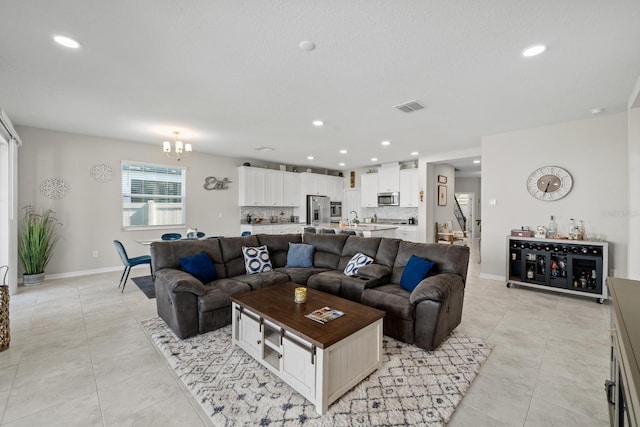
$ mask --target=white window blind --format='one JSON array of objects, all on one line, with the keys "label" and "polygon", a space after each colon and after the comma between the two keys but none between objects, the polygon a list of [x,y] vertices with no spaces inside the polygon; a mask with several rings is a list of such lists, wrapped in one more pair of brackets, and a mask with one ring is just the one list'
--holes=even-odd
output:
[{"label": "white window blind", "polygon": [[121,169],[122,175],[121,185],[122,201],[122,228],[131,228],[169,226],[185,226],[185,181],[186,169],[178,167],[129,162],[123,161]]}]

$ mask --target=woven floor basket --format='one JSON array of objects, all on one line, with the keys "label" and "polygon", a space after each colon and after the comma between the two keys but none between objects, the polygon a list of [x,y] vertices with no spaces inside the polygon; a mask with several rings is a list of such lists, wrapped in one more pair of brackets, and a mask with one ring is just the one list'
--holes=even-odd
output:
[{"label": "woven floor basket", "polygon": [[9,295],[8,286],[0,286],[0,352],[8,348],[10,343],[9,308]]},{"label": "woven floor basket", "polygon": [[6,287],[6,277],[8,270],[8,266],[0,266],[0,272],[6,268],[2,284],[0,284],[0,352],[8,348],[10,343],[10,329],[9,324],[10,320],[9,315],[9,290],[7,285]]}]

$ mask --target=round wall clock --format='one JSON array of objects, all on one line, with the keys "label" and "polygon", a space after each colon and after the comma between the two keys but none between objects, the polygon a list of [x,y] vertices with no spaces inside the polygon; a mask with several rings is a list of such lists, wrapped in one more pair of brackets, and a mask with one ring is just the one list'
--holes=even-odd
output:
[{"label": "round wall clock", "polygon": [[563,168],[555,166],[546,166],[537,169],[531,173],[527,180],[527,188],[530,194],[537,199],[545,201],[554,201],[560,199],[568,194],[572,187],[573,183],[571,175]]}]

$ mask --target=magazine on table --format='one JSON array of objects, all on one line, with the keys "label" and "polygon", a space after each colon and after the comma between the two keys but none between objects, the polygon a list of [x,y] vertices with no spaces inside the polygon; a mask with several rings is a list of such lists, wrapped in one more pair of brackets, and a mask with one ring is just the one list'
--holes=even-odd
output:
[{"label": "magazine on table", "polygon": [[344,315],[344,312],[327,307],[323,307],[305,315],[305,317],[320,323],[324,324],[330,321],[340,317]]}]

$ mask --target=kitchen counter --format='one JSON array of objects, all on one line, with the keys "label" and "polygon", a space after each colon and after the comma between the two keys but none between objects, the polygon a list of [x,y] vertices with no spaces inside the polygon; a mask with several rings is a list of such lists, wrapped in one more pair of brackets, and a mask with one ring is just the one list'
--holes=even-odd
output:
[{"label": "kitchen counter", "polygon": [[364,237],[395,237],[395,231],[399,226],[388,224],[361,224],[349,226],[342,228],[340,228],[338,224],[332,223],[323,223],[316,225],[307,225],[307,227],[314,227],[318,233],[322,229],[333,229],[337,232],[345,230],[360,232],[362,232]]}]

